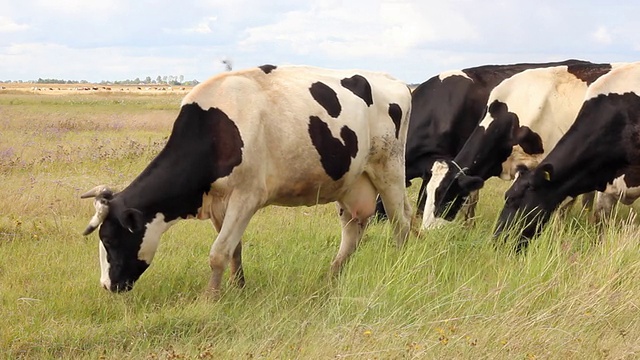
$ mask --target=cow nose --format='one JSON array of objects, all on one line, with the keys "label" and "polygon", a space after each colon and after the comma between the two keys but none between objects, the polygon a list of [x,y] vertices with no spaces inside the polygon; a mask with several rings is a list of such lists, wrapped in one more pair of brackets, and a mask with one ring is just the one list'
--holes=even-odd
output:
[{"label": "cow nose", "polygon": [[121,283],[115,284],[112,286],[110,290],[115,293],[119,293],[126,292],[131,290],[133,286],[130,282],[124,282],[126,283]]}]

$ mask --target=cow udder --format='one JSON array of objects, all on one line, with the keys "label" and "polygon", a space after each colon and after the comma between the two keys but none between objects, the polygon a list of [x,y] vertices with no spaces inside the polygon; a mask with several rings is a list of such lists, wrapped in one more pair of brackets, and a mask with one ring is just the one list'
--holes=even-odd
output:
[{"label": "cow udder", "polygon": [[352,218],[362,222],[367,219],[375,213],[377,191],[366,174],[361,174],[356,180],[344,196],[339,200],[346,209],[348,211],[352,214]]}]

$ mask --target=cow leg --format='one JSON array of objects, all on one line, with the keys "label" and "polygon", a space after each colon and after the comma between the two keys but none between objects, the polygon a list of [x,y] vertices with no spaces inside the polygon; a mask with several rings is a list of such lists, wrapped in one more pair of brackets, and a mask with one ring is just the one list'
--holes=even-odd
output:
[{"label": "cow leg", "polygon": [[591,221],[598,224],[606,222],[612,218],[615,205],[617,202],[617,197],[614,195],[601,192],[596,192],[595,199],[595,203],[592,216]]},{"label": "cow leg", "polygon": [[[242,242],[240,241],[234,250],[230,265],[230,282],[236,285],[241,288],[244,287],[245,283],[244,273],[242,267],[241,252],[242,254]],[[222,224],[222,219],[218,219],[216,216],[212,216],[211,220],[217,232],[220,233]]]},{"label": "cow leg", "polygon": [[422,183],[420,189],[418,193],[417,206],[416,213],[416,217],[421,218],[423,217],[424,208],[426,203],[427,197],[427,193],[426,188],[428,183],[429,183],[431,176],[429,175],[430,176],[425,175],[422,179]]},{"label": "cow leg", "polygon": [[400,169],[400,166],[397,168],[387,163],[387,168],[375,173],[379,175],[384,173],[384,178],[379,178],[371,176],[371,180],[378,191],[382,200],[388,216],[394,228],[395,237],[398,248],[403,246],[409,234],[411,221],[412,212],[404,185],[403,173]]},{"label": "cow leg", "polygon": [[231,196],[228,203],[224,218],[221,225],[219,233],[210,250],[209,260],[212,273],[209,284],[208,289],[212,296],[217,296],[221,289],[222,276],[227,265],[231,260],[231,278],[240,286],[244,286],[244,275],[242,270],[241,257],[241,237],[258,207],[251,199],[235,197]]},{"label": "cow leg", "polygon": [[582,208],[588,212],[594,207],[596,192],[591,192],[583,194],[582,195]]},{"label": "cow leg", "polygon": [[240,241],[236,247],[234,251],[231,259],[230,268],[230,282],[241,288],[245,287],[245,281],[241,255],[242,255],[242,241]]},{"label": "cow leg", "polygon": [[576,200],[576,198],[571,198],[570,200],[566,200],[561,203],[558,208],[557,212],[558,216],[562,219],[564,219],[567,217],[570,210],[574,204]]},{"label": "cow leg", "polygon": [[338,275],[344,264],[350,256],[356,249],[363,235],[367,222],[353,217],[352,213],[347,210],[345,205],[339,202],[338,201],[337,207],[342,227],[342,234],[340,247],[336,256],[331,265],[330,271],[333,276]]},{"label": "cow leg", "polygon": [[479,189],[471,192],[465,201],[460,211],[462,216],[464,220],[464,224],[467,226],[471,226],[474,224],[475,216],[475,209],[479,200]]},{"label": "cow leg", "polygon": [[376,199],[376,210],[375,219],[378,221],[383,221],[387,219],[386,211],[385,210],[384,206],[380,197],[378,196]]}]

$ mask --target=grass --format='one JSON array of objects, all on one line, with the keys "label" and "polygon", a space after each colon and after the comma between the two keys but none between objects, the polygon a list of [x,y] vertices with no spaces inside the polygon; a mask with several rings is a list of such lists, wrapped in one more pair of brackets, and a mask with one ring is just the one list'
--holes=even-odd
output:
[{"label": "grass", "polygon": [[[571,359],[635,359],[640,353],[640,262],[637,221],[625,219],[632,210],[622,209],[615,223],[600,234],[575,208],[566,219],[556,219],[523,255],[514,255],[511,244],[495,244],[490,236],[507,183],[491,180],[481,195],[476,226],[466,229],[458,223],[411,238],[405,249],[396,251],[387,224],[371,224],[362,244],[337,280],[327,279],[329,265],[338,248],[340,227],[333,205],[304,208],[270,207],[257,213],[244,237],[245,290],[226,286],[221,299],[213,303],[202,295],[209,277],[207,253],[216,234],[209,222],[192,220],[178,223],[165,234],[154,262],[129,294],[111,294],[99,287],[98,235],[80,236],[93,212],[92,202],[78,199],[80,193],[102,182],[121,189],[140,172],[165,142],[181,99],[174,95],[120,95],[116,97],[106,94],[45,96],[8,93],[0,95],[0,334],[0,354],[3,358],[276,359],[396,359],[400,358]],[[409,192],[415,198],[416,185]]]}]

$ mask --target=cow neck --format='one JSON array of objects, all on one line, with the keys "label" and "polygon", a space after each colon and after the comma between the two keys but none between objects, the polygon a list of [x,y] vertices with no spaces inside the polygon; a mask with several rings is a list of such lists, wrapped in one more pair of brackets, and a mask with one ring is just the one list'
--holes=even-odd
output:
[{"label": "cow neck", "polygon": [[[462,149],[456,156],[453,161],[461,168],[466,169],[465,173],[466,175],[479,176],[483,177],[484,179],[488,178],[484,166],[487,161],[486,156],[483,156],[486,149],[482,149],[485,141],[485,131],[478,127],[471,135]],[[455,167],[452,171],[459,171]]]},{"label": "cow neck", "polygon": [[212,184],[216,177],[212,159],[216,157],[212,134],[211,124],[206,124],[215,121],[206,117],[201,109],[184,105],[175,123],[171,134],[164,148],[158,155],[143,171],[120,195],[127,207],[136,208],[152,216],[159,212],[165,214],[165,221],[196,215],[202,204],[202,196],[209,191]]}]

